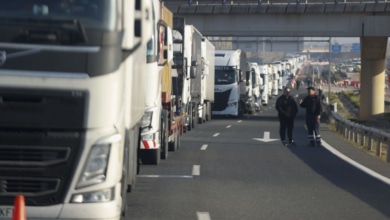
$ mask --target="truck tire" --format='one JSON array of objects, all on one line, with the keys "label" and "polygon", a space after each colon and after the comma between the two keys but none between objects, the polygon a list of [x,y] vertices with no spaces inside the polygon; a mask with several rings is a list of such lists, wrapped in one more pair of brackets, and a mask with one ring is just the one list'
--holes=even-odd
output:
[{"label": "truck tire", "polygon": [[123,155],[124,153],[123,160],[122,172],[121,189],[121,195],[122,199],[121,210],[121,220],[126,218],[127,206],[127,195],[130,190],[131,192],[131,188],[128,184],[128,169],[130,168],[129,159],[129,147],[130,147],[128,138],[129,139],[128,135],[126,135],[124,150]]},{"label": "truck tire", "polygon": [[176,145],[178,150],[181,146],[181,135],[178,131],[177,140],[177,144]]},{"label": "truck tire", "polygon": [[168,112],[165,110],[163,110],[162,113],[161,134],[161,148],[160,146],[161,152],[161,159],[167,159],[168,157],[169,146],[168,139],[168,134],[169,136],[168,129]]},{"label": "truck tire", "polygon": [[193,118],[192,123],[192,128],[195,128],[198,123],[199,118],[198,115],[198,105],[196,104],[194,104],[194,106],[192,110],[193,110],[192,113],[192,120]]},{"label": "truck tire", "polygon": [[174,140],[173,142],[169,142],[169,151],[175,151],[177,148],[177,139],[178,133],[176,130],[174,136]]},{"label": "truck tire", "polygon": [[206,105],[206,121],[210,121],[211,119],[211,102],[207,102]]},{"label": "truck tire", "polygon": [[159,149],[141,150],[140,153],[140,157],[142,164],[154,165],[158,165],[160,162],[161,149],[159,147]]}]

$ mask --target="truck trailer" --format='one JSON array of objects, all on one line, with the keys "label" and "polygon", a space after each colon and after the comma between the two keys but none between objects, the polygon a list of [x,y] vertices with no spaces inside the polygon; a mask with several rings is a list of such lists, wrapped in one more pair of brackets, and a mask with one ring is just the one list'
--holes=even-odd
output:
[{"label": "truck trailer", "polygon": [[0,130],[0,183],[0,211],[5,219],[11,218],[15,195],[24,195],[28,220],[56,219],[119,219],[125,216],[127,204],[127,192],[135,185],[138,166],[138,156],[140,125],[144,111],[146,42],[152,37],[153,17],[153,4],[158,0],[95,0],[64,3],[58,0],[0,0],[0,95],[1,99]]},{"label": "truck trailer", "polygon": [[214,91],[215,69],[215,47],[207,38],[203,37],[202,40],[202,65],[201,88],[201,99],[199,107],[199,123],[203,123],[203,122],[211,120],[211,106],[214,101]]},{"label": "truck trailer", "polygon": [[199,106],[202,105],[201,100],[202,59],[201,45],[202,41],[202,34],[192,25],[185,24],[185,19],[180,17],[175,17],[173,21],[174,55],[174,64],[172,67],[174,70],[174,91],[176,96],[180,102],[179,106],[180,110],[180,114],[184,117],[185,129],[187,131],[191,130],[198,124],[199,116]]}]

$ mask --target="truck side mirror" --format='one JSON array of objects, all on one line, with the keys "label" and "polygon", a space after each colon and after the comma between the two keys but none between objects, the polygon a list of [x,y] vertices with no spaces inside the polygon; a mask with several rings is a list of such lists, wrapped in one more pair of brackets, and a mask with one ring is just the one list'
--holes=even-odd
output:
[{"label": "truck side mirror", "polygon": [[183,75],[187,77],[187,62],[188,64],[187,58],[184,58],[183,61],[183,68],[182,66],[183,71]]}]

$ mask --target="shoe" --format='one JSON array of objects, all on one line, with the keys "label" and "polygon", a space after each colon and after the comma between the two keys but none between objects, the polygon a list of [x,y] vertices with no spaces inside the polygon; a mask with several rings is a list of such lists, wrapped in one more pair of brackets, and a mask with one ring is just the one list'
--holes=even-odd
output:
[{"label": "shoe", "polygon": [[290,141],[289,144],[289,145],[294,146],[296,146],[296,143],[294,141]]},{"label": "shoe", "polygon": [[288,146],[286,141],[283,140],[282,143],[284,146]]}]

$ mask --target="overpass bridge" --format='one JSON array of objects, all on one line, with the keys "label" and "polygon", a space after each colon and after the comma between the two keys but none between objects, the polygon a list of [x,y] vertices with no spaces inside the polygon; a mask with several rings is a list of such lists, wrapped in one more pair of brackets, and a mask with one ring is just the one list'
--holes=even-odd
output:
[{"label": "overpass bridge", "polygon": [[361,54],[361,84],[360,99],[365,102],[360,107],[359,116],[361,120],[368,120],[379,117],[383,117],[384,111],[384,101],[385,63],[387,44],[390,33],[390,2],[373,0],[369,1],[309,0],[271,0],[267,1],[251,0],[233,0],[229,1],[203,0],[194,1],[188,0],[164,0],[165,5],[173,12],[174,16],[185,18],[187,24],[193,24],[204,36],[227,36],[282,37],[359,37]]}]

